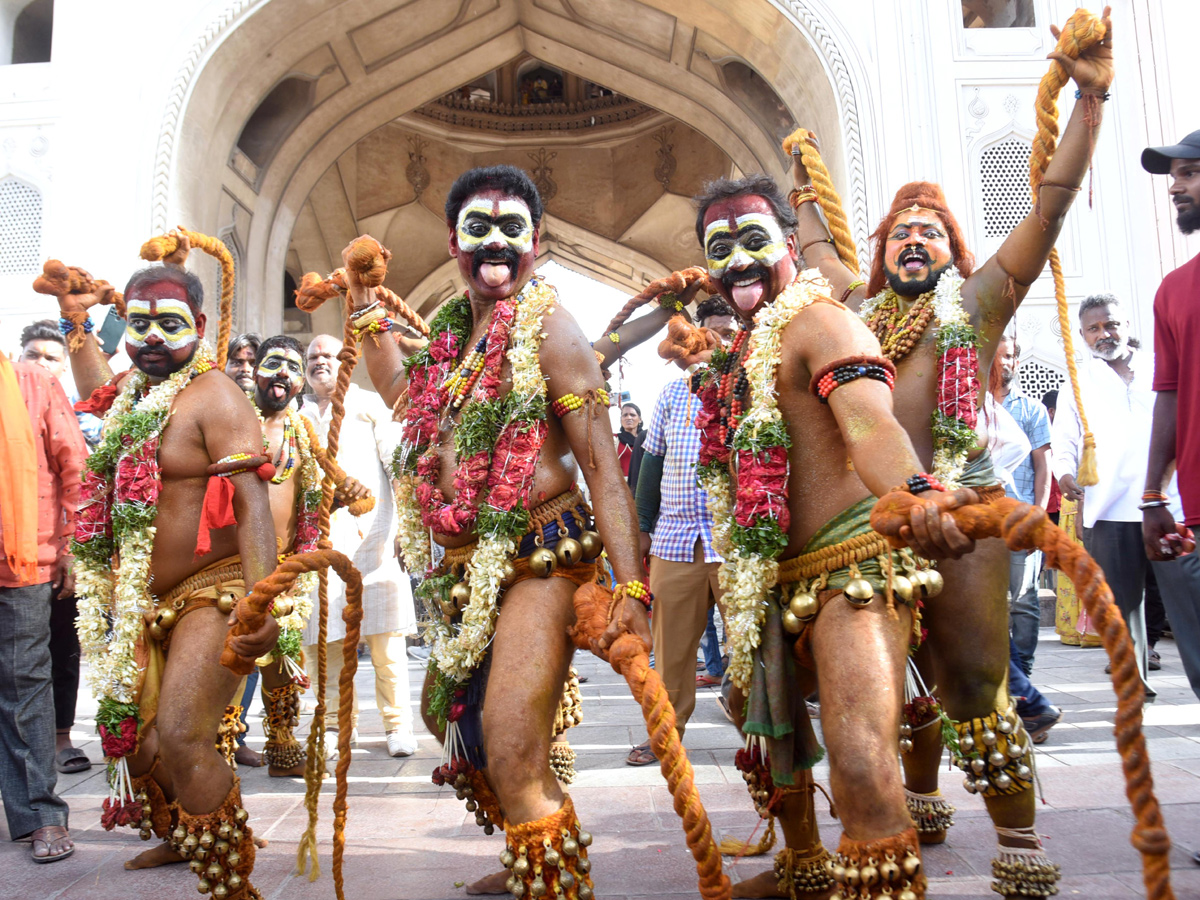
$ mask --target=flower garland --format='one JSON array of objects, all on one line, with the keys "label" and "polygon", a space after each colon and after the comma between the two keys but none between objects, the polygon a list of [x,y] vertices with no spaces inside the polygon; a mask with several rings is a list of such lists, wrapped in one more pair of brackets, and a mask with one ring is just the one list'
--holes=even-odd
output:
[{"label": "flower garland", "polygon": [[[717,354],[699,383],[703,409],[697,422],[701,432],[701,451],[696,473],[714,520],[714,547],[725,559],[718,576],[724,590],[731,679],[742,689],[748,691],[753,671],[753,653],[760,643],[761,629],[769,603],[769,593],[779,579],[776,558],[786,546],[791,514],[787,503],[788,453],[791,441],[777,404],[776,375],[780,361],[783,330],[801,310],[829,294],[828,284],[815,268],[801,272],[776,299],[756,314],[743,369],[750,388],[750,404],[724,441],[720,440],[716,373],[725,360]],[[731,462],[736,472],[736,492],[730,470]]]},{"label": "flower garland", "polygon": [[158,500],[163,485],[156,454],[176,396],[197,376],[213,367],[212,350],[201,342],[189,366],[148,389],[148,377],[138,370],[129,378],[104,419],[101,443],[86,462],[72,551],[76,558],[76,592],[79,599],[77,627],[92,689],[99,700],[98,723],[105,755],[117,762],[110,773],[110,784],[124,803],[129,782],[125,757],[136,750],[140,720],[135,702],[142,675],[134,654],[143,629],[143,611],[154,607],[148,588]]},{"label": "flower garland", "polygon": [[[910,318],[923,332],[929,321],[928,308],[936,321],[937,377],[936,406],[931,418],[934,445],[933,476],[950,490],[957,487],[969,454],[979,443],[976,432],[978,400],[980,390],[977,337],[962,303],[961,288],[964,279],[956,269],[949,269],[940,276],[930,302],[924,294],[910,312]],[[886,330],[881,313],[894,303],[898,309],[898,300],[890,287],[864,302],[859,312],[860,317],[870,325],[881,343],[887,338],[891,348],[885,347],[885,355],[894,360],[902,358],[919,339],[920,334],[910,335],[904,340],[897,340],[895,335]],[[927,301],[926,315],[911,316],[922,302]]]},{"label": "flower garland", "polygon": [[[496,604],[509,562],[529,525],[528,502],[540,449],[547,434],[545,382],[539,363],[543,316],[553,312],[557,293],[540,278],[533,278],[515,299],[497,302],[486,342],[484,369],[464,407],[455,434],[456,465],[455,476],[456,497],[447,504],[435,484],[440,470],[438,451],[441,424],[451,398],[446,385],[472,327],[470,301],[465,295],[448,301],[430,326],[434,337],[424,350],[407,360],[410,404],[403,420],[404,437],[393,458],[393,474],[398,481],[399,531],[402,551],[408,571],[427,573],[430,557],[427,528],[443,534],[459,534],[473,526],[480,539],[465,572],[471,596],[458,625],[435,616],[426,629],[432,644],[431,658],[440,673],[439,690],[451,691],[471,677],[491,639],[498,610]],[[505,356],[512,367],[512,390],[503,397],[499,393],[501,367]]]}]

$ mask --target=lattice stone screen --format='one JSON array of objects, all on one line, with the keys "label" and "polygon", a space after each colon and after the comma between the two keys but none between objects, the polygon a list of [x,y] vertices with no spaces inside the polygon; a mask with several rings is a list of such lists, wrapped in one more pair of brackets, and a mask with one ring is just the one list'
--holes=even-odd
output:
[{"label": "lattice stone screen", "polygon": [[1040,402],[1044,394],[1049,390],[1061,390],[1066,380],[1065,371],[1037,362],[1030,361],[1020,365],[1018,369],[1018,378],[1022,391],[1031,398]]},{"label": "lattice stone screen", "polygon": [[1028,168],[1030,145],[1015,138],[1009,138],[983,151],[980,158],[984,232],[986,237],[1005,237],[1032,210],[1032,205],[1028,179]]},{"label": "lattice stone screen", "polygon": [[34,187],[14,177],[0,178],[0,274],[18,274],[38,272],[41,268],[42,203],[41,193]]}]

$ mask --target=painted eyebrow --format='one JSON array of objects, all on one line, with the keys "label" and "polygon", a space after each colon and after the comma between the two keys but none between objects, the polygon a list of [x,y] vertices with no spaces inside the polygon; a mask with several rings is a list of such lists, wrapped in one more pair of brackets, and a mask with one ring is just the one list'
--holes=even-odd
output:
[{"label": "painted eyebrow", "polygon": [[910,230],[923,227],[927,228],[931,228],[944,234],[944,229],[934,223],[920,222],[909,223],[896,223],[891,230],[893,232],[898,229],[903,228],[911,229]]}]

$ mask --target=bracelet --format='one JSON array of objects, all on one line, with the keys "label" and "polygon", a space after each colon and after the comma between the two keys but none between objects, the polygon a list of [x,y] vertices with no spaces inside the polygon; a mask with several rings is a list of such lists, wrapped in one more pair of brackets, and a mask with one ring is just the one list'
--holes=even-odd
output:
[{"label": "bracelet", "polygon": [[369,313],[381,307],[381,301],[377,298],[374,302],[363,308],[354,310],[350,316],[352,322],[357,322]]},{"label": "bracelet", "polygon": [[608,339],[614,344],[620,344],[620,336],[618,332],[614,330],[607,335]]},{"label": "bracelet", "polygon": [[839,302],[845,305],[851,293],[860,287],[862,287],[867,283],[861,279],[857,279],[849,284],[842,295]]},{"label": "bracelet", "polygon": [[946,488],[935,478],[927,473],[919,472],[905,480],[905,485],[910,493],[916,495],[928,490],[933,490],[945,492]]},{"label": "bracelet", "polygon": [[792,207],[797,209],[804,203],[817,201],[818,196],[812,185],[809,184],[792,190],[788,195],[789,203]]},{"label": "bracelet", "polygon": [[1101,98],[1102,102],[1106,102],[1111,98],[1111,94],[1107,91],[1089,90],[1085,92],[1081,89],[1077,89],[1075,92],[1075,99],[1080,100],[1085,94],[1088,96],[1093,96]]},{"label": "bracelet", "polygon": [[388,310],[378,302],[369,307],[365,308],[361,314],[351,316],[351,324],[352,328],[361,329],[372,323],[388,318]]},{"label": "bracelet", "polygon": [[618,584],[614,591],[614,599],[619,600],[627,596],[637,600],[649,611],[653,601],[653,595],[644,580],[639,580]]},{"label": "bracelet", "polygon": [[1139,504],[1137,508],[1142,511],[1153,508],[1169,507],[1169,502],[1164,499],[1157,499],[1155,500],[1145,501]]},{"label": "bracelet", "polygon": [[837,360],[825,366],[814,375],[810,382],[810,390],[823,403],[827,403],[829,395],[839,386],[859,378],[867,378],[885,383],[889,388],[894,390],[895,365],[884,357],[857,356]]},{"label": "bracelet", "polygon": [[84,313],[84,318],[78,323],[64,316],[60,317],[59,322],[59,328],[60,332],[63,336],[67,336],[80,327],[86,335],[93,332],[94,328],[94,322],[88,314]]},{"label": "bracelet", "polygon": [[1168,501],[1168,496],[1164,492],[1156,490],[1144,490],[1141,500],[1145,501],[1152,500],[1159,500]]},{"label": "bracelet", "polygon": [[831,238],[827,237],[825,238],[812,240],[806,243],[801,246],[799,251],[802,256],[808,248],[815,245],[824,243],[832,245],[834,242]]},{"label": "bracelet", "polygon": [[356,340],[361,342],[367,334],[375,334],[387,332],[391,330],[392,324],[390,320],[385,316],[360,327],[352,322],[352,333]]},{"label": "bracelet", "polygon": [[674,292],[666,292],[660,295],[657,302],[661,308],[676,312],[680,312],[684,309],[684,305],[678,298]]}]

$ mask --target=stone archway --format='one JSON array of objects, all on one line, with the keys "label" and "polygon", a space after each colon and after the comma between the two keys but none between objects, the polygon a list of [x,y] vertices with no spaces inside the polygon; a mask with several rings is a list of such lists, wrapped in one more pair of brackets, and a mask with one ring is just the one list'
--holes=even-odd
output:
[{"label": "stone archway", "polygon": [[[823,151],[861,240],[866,239],[866,182],[857,95],[837,42],[822,26],[816,4],[790,0],[745,0],[732,11],[717,3],[698,2],[683,10],[668,0],[412,0],[364,0],[353,5],[317,0],[301,7],[278,0],[236,0],[196,44],[177,80],[160,139],[153,194],[155,229],[179,218],[211,232],[234,234],[244,251],[239,326],[277,331],[282,311],[278,308],[290,238],[306,199],[339,158],[370,132],[524,54],[596,82],[689,125],[721,148],[738,171],[762,170],[786,179],[788,163],[779,149],[780,128],[797,120],[821,134]],[[239,133],[261,100],[293,75],[312,81],[312,103],[260,170],[234,151]],[[567,241],[572,247],[602,250],[584,228]]]}]

